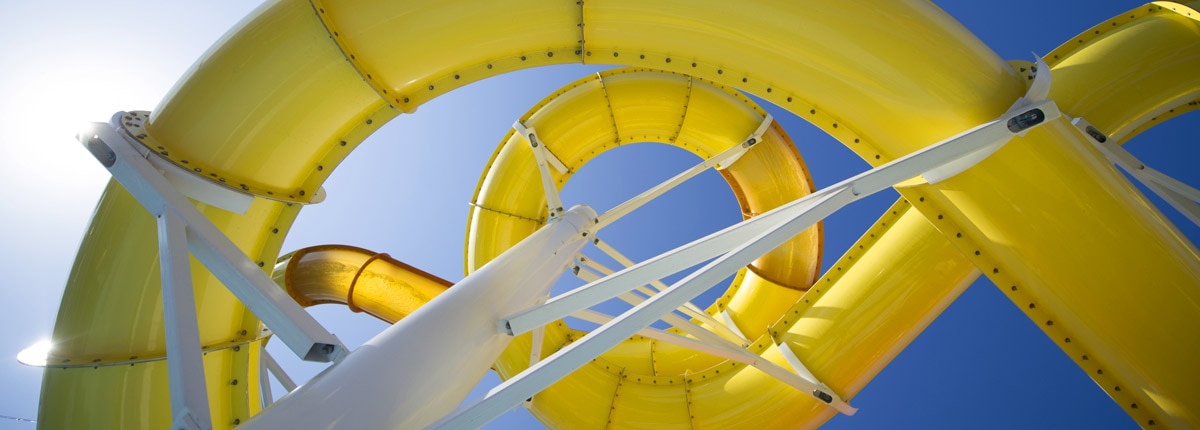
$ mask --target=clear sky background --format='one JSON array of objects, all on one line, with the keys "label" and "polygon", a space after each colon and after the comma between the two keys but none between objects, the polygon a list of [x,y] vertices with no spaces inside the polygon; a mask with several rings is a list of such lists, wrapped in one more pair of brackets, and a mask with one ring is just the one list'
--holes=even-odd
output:
[{"label": "clear sky background", "polygon": [[[108,174],[72,137],[85,121],[106,121],[115,110],[151,110],[175,81],[218,38],[258,3],[218,0],[200,2],[50,1],[7,3],[0,22],[0,181],[6,188],[0,204],[0,325],[5,337],[0,356],[0,416],[35,419],[42,370],[16,364],[16,352],[51,334],[65,280]],[[457,90],[389,123],[351,155],[326,184],[327,202],[304,209],[283,249],[343,242],[382,252],[455,282],[462,277],[462,245],[469,200],[486,161],[514,120],[537,101],[564,84],[602,67],[563,66],[516,72]],[[986,279],[977,282],[851,402],[861,410],[855,417],[835,417],[827,426],[834,428],[1127,428],[1135,425],[1092,381]],[[1131,1],[1013,1],[1005,2],[935,1],[1006,59],[1027,59],[1046,52],[1091,26],[1142,3]],[[710,173],[632,219],[623,238],[615,231],[607,238],[634,256],[644,257],[738,220],[734,198],[718,175]],[[699,161],[681,150],[641,143],[613,151],[585,167],[568,186],[563,198],[602,210]],[[1194,186],[1200,185],[1198,116],[1189,113],[1140,136],[1126,147],[1149,164]],[[827,186],[868,168],[867,164],[811,126],[771,106],[809,163],[818,187]],[[835,215],[826,224],[826,263],[834,261],[897,196],[887,191]],[[310,310],[349,346],[359,345],[383,329],[385,324],[338,306],[319,306]],[[486,428],[528,428],[537,424],[525,411],[511,412]],[[312,375],[321,366],[284,360],[293,376]],[[33,424],[0,418],[0,429],[32,429]],[[1200,230],[1185,221],[1176,221],[1188,237],[1200,239]],[[672,213],[711,214],[698,221]],[[271,351],[279,359],[291,358],[283,348]],[[491,375],[480,386],[491,387],[498,380]],[[1169,216],[1182,220],[1172,209],[1160,205]]]}]

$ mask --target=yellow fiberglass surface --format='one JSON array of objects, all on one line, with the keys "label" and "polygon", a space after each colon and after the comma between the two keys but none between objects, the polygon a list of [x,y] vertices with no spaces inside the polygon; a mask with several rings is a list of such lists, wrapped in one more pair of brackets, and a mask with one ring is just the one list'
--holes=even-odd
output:
[{"label": "yellow fiberglass surface", "polygon": [[[813,123],[876,166],[998,117],[1026,92],[1027,68],[1010,66],[945,13],[927,1],[760,2],[595,0],[584,2],[511,1],[283,1],[263,6],[210,50],[152,112],[143,132],[131,133],[161,156],[216,181],[260,195],[244,216],[201,205],[201,211],[253,260],[272,268],[291,221],[343,158],[382,123],[454,88],[510,71],[551,63],[620,64],[672,73],[665,81],[698,80],[756,95]],[[814,373],[844,397],[858,391],[980,271],[998,286],[1141,425],[1200,426],[1200,370],[1190,363],[1200,339],[1171,337],[1171,332],[1200,326],[1200,262],[1196,249],[1063,117],[1016,139],[982,163],[941,183],[898,189],[904,198],[835,265],[843,269],[789,289],[789,308],[752,315],[781,315],[748,348],[778,362],[777,342],[788,342]],[[45,372],[39,424],[48,428],[163,428],[169,423],[154,220],[115,182],[105,192],[69,279],[53,336],[57,346]],[[1046,56],[1054,80],[1050,96],[1067,116],[1084,118],[1118,142],[1194,106],[1200,86],[1200,32],[1194,3],[1154,2],[1100,23]],[[815,402],[791,401],[797,393],[763,375],[716,362],[710,375],[694,369],[709,384],[692,390],[686,377],[665,376],[649,385],[622,382],[608,370],[592,369],[581,385],[640,394],[569,405],[544,395],[539,419],[568,429],[600,422],[591,415],[577,419],[566,408],[609,410],[630,427],[761,426],[820,424],[833,412]],[[214,427],[228,429],[258,413],[260,323],[206,271],[192,264]],[[522,233],[499,238],[473,213],[474,257],[485,261]],[[728,399],[752,394],[782,406],[766,414],[728,404]],[[744,274],[780,282],[767,263]],[[758,309],[761,292],[744,293],[746,309]],[[542,196],[526,194],[513,204],[536,206]],[[520,338],[512,348],[530,348]]]}]

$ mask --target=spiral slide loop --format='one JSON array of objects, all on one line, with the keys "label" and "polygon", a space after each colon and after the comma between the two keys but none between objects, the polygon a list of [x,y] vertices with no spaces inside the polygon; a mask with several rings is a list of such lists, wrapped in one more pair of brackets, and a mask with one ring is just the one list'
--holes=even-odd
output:
[{"label": "spiral slide loop", "polygon": [[[627,143],[654,142],[677,146],[707,159],[745,141],[768,118],[760,107],[740,94],[696,78],[651,70],[617,69],[578,80],[550,96],[518,120],[538,132],[538,140],[565,164],[567,172],[555,178],[560,187],[592,158]],[[713,402],[743,409],[738,415],[759,415],[763,413],[735,404],[766,405],[769,398],[790,390],[782,386],[757,392],[764,398],[722,397],[726,381],[751,368],[734,362],[639,336],[622,344],[533,398],[533,413],[550,427],[595,427],[610,422],[619,426],[653,422],[724,426],[735,423],[718,421],[707,422],[706,411],[689,412],[689,396],[712,397]],[[533,230],[540,224],[528,220],[545,216],[546,205],[531,151],[522,136],[508,133],[481,178],[468,226],[467,261],[474,269],[522,239],[520,232]],[[764,331],[815,282],[820,259],[820,230],[814,227],[762,257],[741,274],[709,314],[727,310],[738,330],[761,347],[773,344]],[[811,193],[813,185],[800,156],[780,127],[773,122],[765,134],[736,161],[721,170],[735,193],[746,218]],[[529,367],[530,335],[521,335],[496,364],[496,370],[506,379]],[[541,356],[547,356],[583,334],[560,322],[546,327]],[[557,407],[563,400],[582,396],[597,400],[569,408]],[[807,395],[793,390],[791,402],[803,402]],[[627,401],[614,395],[618,391],[632,399],[657,399],[653,401]]]}]

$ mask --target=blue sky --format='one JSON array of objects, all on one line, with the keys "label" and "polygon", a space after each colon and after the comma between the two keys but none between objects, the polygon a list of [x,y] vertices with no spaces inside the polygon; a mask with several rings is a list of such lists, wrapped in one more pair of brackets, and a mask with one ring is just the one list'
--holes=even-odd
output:
[{"label": "blue sky", "polygon": [[[256,5],[228,0],[183,3],[52,1],[7,4],[0,31],[0,152],[6,164],[0,175],[7,188],[0,211],[0,267],[5,276],[0,322],[8,341],[0,347],[0,415],[35,418],[41,371],[15,363],[17,351],[50,335],[64,283],[78,245],[108,174],[72,138],[80,123],[105,120],[116,110],[152,109],[173,83],[210,44]],[[452,281],[462,278],[462,245],[469,200],[486,161],[515,118],[557,87],[601,68],[568,66],[530,70],[501,76],[457,90],[387,124],[344,162],[326,184],[329,200],[304,210],[283,250],[319,244],[344,243],[381,251]],[[827,428],[931,427],[1010,428],[1127,428],[1135,424],[989,282],[982,280],[971,287],[851,402],[861,410],[856,417],[835,417]],[[1033,53],[1044,54],[1088,27],[1141,3],[1129,1],[1012,1],[1003,3],[958,0],[936,2],[1006,59],[1030,59]],[[601,210],[698,161],[680,150],[644,144],[619,149],[584,168],[564,193],[565,200],[590,204]],[[739,218],[733,197],[718,175],[710,173],[629,221],[642,231],[660,231],[653,244],[610,236],[609,241],[631,240],[629,254],[643,253],[698,236]],[[1194,186],[1200,185],[1200,172],[1186,164],[1200,153],[1196,114],[1187,114],[1144,134],[1126,146],[1149,164]],[[868,168],[864,162],[804,122],[773,109],[811,167],[817,186],[827,186]],[[896,197],[887,192],[837,213],[826,225],[826,262],[835,260]],[[319,306],[310,310],[348,345],[358,345],[384,328],[382,323],[336,306]],[[527,428],[536,423],[527,413],[517,410],[486,428]],[[314,374],[321,366],[285,360],[294,376]],[[714,214],[681,227],[673,212]],[[1200,230],[1184,221],[1176,221],[1188,237],[1200,239]],[[0,429],[30,429],[30,424],[0,419]],[[367,192],[373,187],[386,187],[387,193]],[[283,359],[289,354],[278,348],[273,355]]]}]

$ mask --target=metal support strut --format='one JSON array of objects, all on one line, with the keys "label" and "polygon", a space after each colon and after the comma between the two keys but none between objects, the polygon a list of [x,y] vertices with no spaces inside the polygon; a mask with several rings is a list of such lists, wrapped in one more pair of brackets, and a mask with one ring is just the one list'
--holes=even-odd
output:
[{"label": "metal support strut", "polygon": [[1107,157],[1110,162],[1120,167],[1195,224],[1200,227],[1200,190],[1195,189],[1172,177],[1150,167],[1141,161],[1083,118],[1075,118],[1070,122],[1084,135]]},{"label": "metal support strut", "polygon": [[731,165],[761,140],[762,135],[774,120],[768,113],[754,132],[739,144],[731,147],[714,156],[626,201],[600,215],[596,224],[590,232],[594,233],[686,181],[714,167],[721,171]]},{"label": "metal support strut", "polygon": [[[194,207],[151,160],[158,155],[145,150],[136,140],[119,130],[124,112],[117,112],[112,119],[112,124],[95,123],[78,139],[144,208],[158,219],[160,252],[171,400],[176,422],[182,428],[210,428],[191,272],[189,253],[198,260],[303,360],[323,362],[338,361],[347,354],[345,347],[285,293],[225,235]],[[243,199],[242,194],[229,189],[231,202]],[[249,206],[238,203],[226,206]]]},{"label": "metal support strut", "polygon": [[[434,424],[435,428],[476,428],[579,368],[600,354],[640,331],[768,251],[775,248],[842,207],[879,191],[913,179],[920,183],[943,180],[970,167],[998,149],[1013,138],[1061,115],[1056,105],[1033,96],[1017,102],[1010,111],[991,121],[834,185],[610,275],[507,318],[499,324],[510,334],[520,334],[570,315],[585,315],[588,308],[661,278],[716,258],[655,296],[649,298],[495,388],[485,398],[465,406]],[[851,413],[855,410],[820,383],[815,384],[799,374],[806,373],[802,364],[793,364],[794,372],[774,373],[773,367],[765,366],[760,368],[844,413]],[[711,345],[718,354],[742,355],[717,345]],[[598,230],[610,213],[605,213],[592,231]]]},{"label": "metal support strut", "polygon": [[165,316],[164,325],[171,407],[175,411],[173,428],[186,429],[212,429],[194,296],[191,282],[190,261],[186,246],[186,225],[179,215],[171,210],[166,210],[157,217],[163,307]]},{"label": "metal support strut", "polygon": [[566,173],[568,169],[545,145],[538,137],[533,127],[527,127],[519,121],[513,124],[513,128],[516,133],[528,142],[534,155],[539,171],[544,193],[546,198],[549,219],[555,219],[563,214],[564,208],[554,180],[549,171],[550,165],[561,173]]}]

